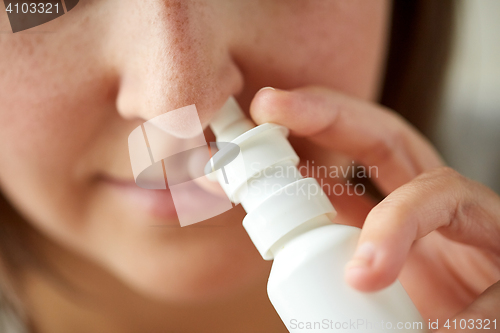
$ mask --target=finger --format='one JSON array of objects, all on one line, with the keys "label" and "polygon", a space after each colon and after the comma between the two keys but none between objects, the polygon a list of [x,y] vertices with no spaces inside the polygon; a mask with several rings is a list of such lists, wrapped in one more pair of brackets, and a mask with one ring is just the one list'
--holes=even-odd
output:
[{"label": "finger", "polygon": [[378,290],[394,282],[401,270],[413,242],[435,230],[452,240],[482,248],[500,254],[500,198],[485,186],[467,179],[451,169],[445,167],[432,170],[423,174],[391,193],[368,214],[363,227],[356,252],[352,260],[346,267],[346,280],[355,288],[366,291]]},{"label": "finger", "polygon": [[335,219],[335,223],[344,224],[354,226],[361,228],[367,215],[375,205],[375,201],[365,195],[365,189],[362,187],[355,189],[349,182],[345,183],[339,182],[334,179],[328,178],[324,178],[318,180],[323,191],[330,199],[337,212],[337,216]]},{"label": "finger", "polygon": [[251,104],[250,111],[253,118],[257,123],[272,122],[281,124],[291,129],[293,134],[307,137],[319,144],[352,157],[356,161],[366,166],[377,166],[379,175],[373,180],[385,195],[412,179],[423,171],[443,165],[441,158],[425,138],[400,116],[393,112],[380,106],[368,102],[357,100],[321,87],[308,87],[289,92],[281,90],[265,89],[258,92]]},{"label": "finger", "polygon": [[498,309],[500,309],[500,281],[490,287],[483,293],[469,306],[463,311],[447,321],[440,323],[441,329],[437,331],[438,333],[451,332],[482,332],[487,329],[490,332],[500,332],[500,315]]}]

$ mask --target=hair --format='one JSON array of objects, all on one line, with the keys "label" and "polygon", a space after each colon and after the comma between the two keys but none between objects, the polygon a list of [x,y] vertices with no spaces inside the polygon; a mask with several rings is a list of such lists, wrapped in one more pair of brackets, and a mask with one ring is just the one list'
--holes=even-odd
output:
[{"label": "hair", "polygon": [[[385,75],[380,103],[398,112],[425,134],[430,134],[430,125],[434,119],[439,101],[447,60],[450,53],[453,28],[454,0],[394,0],[393,5],[392,21]],[[22,273],[32,270],[57,277],[58,272],[51,268],[50,258],[44,257],[37,249],[36,243],[50,241],[22,217],[0,193],[0,293],[22,318],[26,318],[23,314]]]},{"label": "hair", "polygon": [[387,58],[385,78],[380,103],[398,112],[417,128],[427,136],[431,135],[432,125],[438,112],[448,60],[451,53],[453,39],[455,10],[456,0],[441,0],[437,1],[429,0],[395,0],[393,4],[393,12],[389,48],[389,53]]}]

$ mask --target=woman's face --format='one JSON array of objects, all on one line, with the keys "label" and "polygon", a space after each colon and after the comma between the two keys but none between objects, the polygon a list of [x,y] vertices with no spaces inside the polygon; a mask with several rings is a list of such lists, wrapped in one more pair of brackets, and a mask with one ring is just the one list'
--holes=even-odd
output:
[{"label": "woman's face", "polygon": [[128,134],[143,122],[163,113],[191,104],[196,105],[202,125],[206,127],[216,111],[230,95],[235,95],[245,110],[258,89],[267,85],[287,89],[314,84],[328,87],[365,99],[374,99],[377,94],[384,55],[389,9],[389,1],[339,0],[324,1],[254,0],[149,0],[81,0],[75,9],[55,20],[24,32],[11,34],[6,13],[0,17],[0,65],[0,187],[15,207],[38,229],[48,237],[104,266],[131,286],[146,293],[169,300],[198,301],[229,294],[249,286],[267,273],[269,267],[258,254],[241,226],[243,211],[239,207],[207,221],[181,229],[171,208],[172,200],[167,191],[142,190],[135,185],[128,154]]}]

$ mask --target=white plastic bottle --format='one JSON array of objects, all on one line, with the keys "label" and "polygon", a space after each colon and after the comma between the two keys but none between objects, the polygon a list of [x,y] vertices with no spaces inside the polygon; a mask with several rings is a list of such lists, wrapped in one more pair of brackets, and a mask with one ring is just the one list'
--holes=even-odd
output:
[{"label": "white plastic bottle", "polygon": [[[329,200],[314,178],[302,178],[296,166],[300,160],[287,139],[288,129],[275,124],[264,124],[257,127],[245,116],[232,96],[212,121],[211,126],[218,142],[231,142],[239,146],[243,163],[229,162],[235,154],[228,153],[224,147],[213,157],[211,166],[219,182],[231,200],[242,205],[248,214],[243,221],[243,225],[264,259],[274,261],[268,283],[268,295],[277,312],[290,332],[412,332],[427,332],[427,326],[405,291],[398,281],[381,291],[373,293],[361,293],[349,286],[344,279],[344,267],[353,255],[360,232],[358,228],[331,223],[336,213]],[[224,166],[224,175],[219,166]]]}]

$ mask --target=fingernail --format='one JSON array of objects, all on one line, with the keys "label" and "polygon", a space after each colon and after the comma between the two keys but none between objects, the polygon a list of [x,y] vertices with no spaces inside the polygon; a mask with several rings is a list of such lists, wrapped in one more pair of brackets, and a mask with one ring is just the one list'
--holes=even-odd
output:
[{"label": "fingernail", "polygon": [[271,87],[264,87],[262,88],[257,92],[259,92],[265,90],[277,90],[275,88]]},{"label": "fingernail", "polygon": [[349,269],[354,268],[362,268],[371,266],[373,263],[375,255],[375,247],[373,243],[369,242],[365,242],[358,247],[353,257],[346,267]]}]

